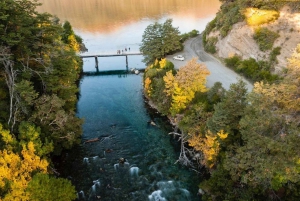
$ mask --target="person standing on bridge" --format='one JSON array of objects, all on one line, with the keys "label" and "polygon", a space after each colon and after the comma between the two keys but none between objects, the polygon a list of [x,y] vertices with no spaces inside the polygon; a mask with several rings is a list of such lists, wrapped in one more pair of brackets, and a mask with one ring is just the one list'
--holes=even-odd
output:
[{"label": "person standing on bridge", "polygon": [[130,52],[130,47],[128,48],[129,50]]},{"label": "person standing on bridge", "polygon": [[125,48],[125,51],[127,51],[127,48]]}]

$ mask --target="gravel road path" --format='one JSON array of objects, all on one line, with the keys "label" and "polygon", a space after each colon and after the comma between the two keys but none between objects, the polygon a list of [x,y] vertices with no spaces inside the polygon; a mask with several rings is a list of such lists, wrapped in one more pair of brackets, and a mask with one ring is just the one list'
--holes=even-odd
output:
[{"label": "gravel road path", "polygon": [[[178,69],[186,64],[190,60],[195,57],[198,58],[199,63],[204,63],[210,72],[211,73],[207,78],[207,87],[212,87],[216,81],[221,82],[223,87],[228,90],[230,86],[230,84],[235,83],[241,78],[247,85],[248,93],[252,90],[253,86],[252,84],[232,70],[223,65],[219,60],[204,51],[202,43],[202,38],[200,34],[198,37],[192,38],[188,40],[184,43],[184,51],[180,52],[173,55],[168,55],[167,58],[174,63],[176,69]],[[182,54],[186,59],[183,61],[173,60],[173,56],[177,55]]]}]

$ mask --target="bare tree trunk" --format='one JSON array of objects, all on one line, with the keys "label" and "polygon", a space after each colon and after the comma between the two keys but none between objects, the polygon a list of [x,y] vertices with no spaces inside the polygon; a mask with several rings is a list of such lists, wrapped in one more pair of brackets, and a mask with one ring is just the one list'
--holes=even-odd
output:
[{"label": "bare tree trunk", "polygon": [[[19,71],[29,71],[29,72],[37,74],[39,76],[42,83],[43,89],[45,89],[45,84],[43,79],[41,75],[43,73],[47,73],[51,68],[52,67],[47,67],[43,64],[43,60],[40,58],[35,58],[31,59],[28,57],[24,56],[20,63],[23,67],[23,69],[19,69],[19,70],[14,69],[14,63],[10,58],[12,54],[10,52],[9,48],[7,47],[0,46],[0,67],[4,66],[4,71],[1,69],[4,75],[7,87],[8,87],[9,95],[9,115],[8,122],[7,122],[11,132],[12,132],[16,123],[18,114],[22,112],[26,113],[26,108],[21,106],[21,100],[22,102],[20,95],[16,90],[16,81],[17,75]],[[45,71],[41,72],[36,71],[30,68],[29,66],[30,60],[32,60],[42,65],[45,69]]]},{"label": "bare tree trunk", "polygon": [[170,132],[172,133],[168,133],[171,134],[179,136],[179,138],[178,140],[182,141],[181,142],[181,148],[180,155],[177,161],[176,160],[176,164],[178,162],[182,164],[183,165],[193,167],[193,163],[189,158],[187,154],[188,153],[191,151],[186,147],[185,146],[186,142],[187,144],[187,136],[182,133],[181,134],[176,132]]},{"label": "bare tree trunk", "polygon": [[1,48],[0,57],[0,61],[2,64],[3,65],[5,74],[4,73],[6,83],[9,91],[9,111],[8,126],[10,127],[11,133],[12,131],[16,121],[17,105],[18,105],[16,100],[15,93],[15,82],[17,74],[17,71],[13,69],[13,65],[14,65],[13,61],[10,60],[10,55],[8,52],[8,48],[2,47]]}]

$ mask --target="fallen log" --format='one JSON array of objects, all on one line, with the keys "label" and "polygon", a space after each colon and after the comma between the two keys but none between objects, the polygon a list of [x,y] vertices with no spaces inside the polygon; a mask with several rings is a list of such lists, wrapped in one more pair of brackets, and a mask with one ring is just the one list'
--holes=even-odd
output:
[{"label": "fallen log", "polygon": [[83,144],[88,143],[100,141],[100,143],[105,142],[103,141],[111,139],[114,137],[111,135],[107,136],[102,136],[95,138],[90,139],[84,142],[83,143]]},{"label": "fallen log", "polygon": [[101,140],[97,137],[97,138],[90,139],[84,142],[83,144],[94,142]]}]

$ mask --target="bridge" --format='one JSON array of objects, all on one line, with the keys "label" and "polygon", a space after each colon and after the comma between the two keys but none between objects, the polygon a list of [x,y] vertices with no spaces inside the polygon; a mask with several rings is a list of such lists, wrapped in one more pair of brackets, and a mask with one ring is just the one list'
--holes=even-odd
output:
[{"label": "bridge", "polygon": [[138,55],[142,55],[142,53],[140,52],[136,52],[124,51],[120,53],[104,53],[106,52],[98,53],[97,52],[91,53],[86,52],[84,53],[80,53],[78,56],[82,58],[90,58],[94,57],[95,59],[95,67],[97,72],[99,72],[98,56],[99,57],[110,57],[121,56],[125,56],[126,58],[126,68],[128,68],[128,56]]}]

